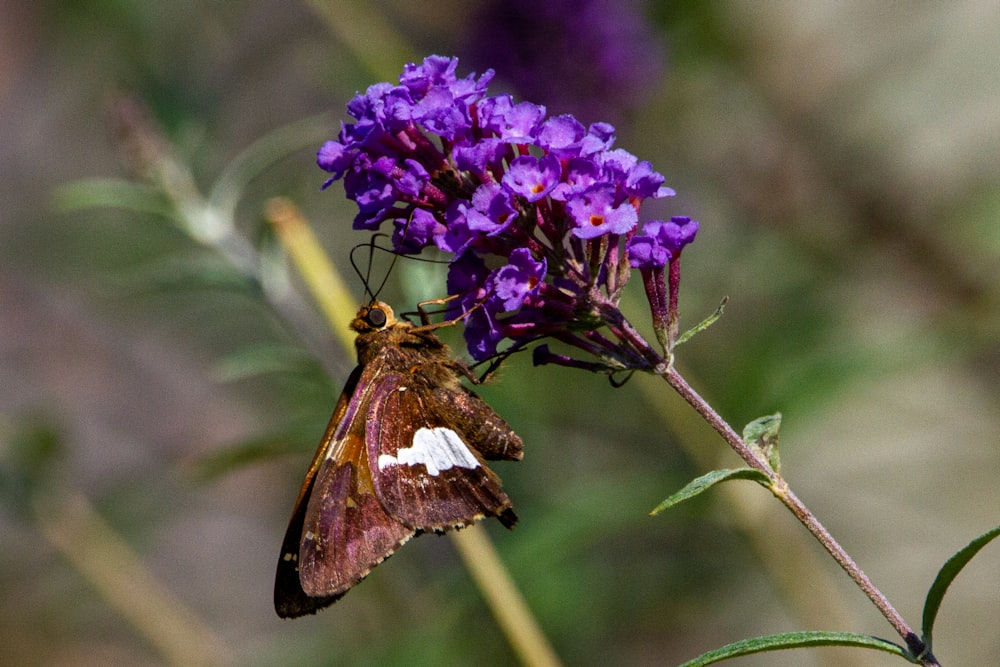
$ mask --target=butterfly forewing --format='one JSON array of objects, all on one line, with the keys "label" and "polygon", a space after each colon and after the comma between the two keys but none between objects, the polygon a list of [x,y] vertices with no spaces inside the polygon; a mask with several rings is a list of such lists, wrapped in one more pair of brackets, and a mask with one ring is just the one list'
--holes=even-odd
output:
[{"label": "butterfly forewing", "polygon": [[357,386],[333,435],[332,443],[325,453],[309,498],[302,529],[299,553],[299,575],[303,590],[307,595],[321,597],[341,594],[363,578],[375,566],[413,535],[414,531],[388,514],[376,497],[365,444],[366,426],[371,420],[371,403],[382,381],[377,364],[364,367]]},{"label": "butterfly forewing", "polygon": [[274,604],[278,615],[284,618],[301,616],[328,605],[339,596],[323,600],[308,596],[302,589],[299,572],[299,555],[308,503],[314,487],[318,471],[335,446],[335,433],[341,425],[363,371],[359,365],[351,374],[339,398],[330,420],[307,472],[294,507],[283,541],[276,574],[274,593]]},{"label": "butterfly forewing", "polygon": [[303,529],[300,553],[300,579],[304,593],[315,598],[341,595],[368,574],[370,570],[391,554],[416,532],[389,516],[369,488],[362,490],[369,482],[360,481],[367,473],[367,463],[361,463],[361,469],[356,468],[354,461],[337,466],[328,461],[321,470],[320,477],[328,482],[323,489],[317,488],[310,501]]}]

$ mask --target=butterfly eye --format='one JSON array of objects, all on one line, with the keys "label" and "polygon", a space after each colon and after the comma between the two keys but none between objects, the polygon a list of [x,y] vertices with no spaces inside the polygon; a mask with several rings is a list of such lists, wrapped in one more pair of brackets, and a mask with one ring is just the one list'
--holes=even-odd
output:
[{"label": "butterfly eye", "polygon": [[373,307],[367,312],[367,321],[374,329],[381,329],[386,325],[387,319],[387,315],[381,308]]}]

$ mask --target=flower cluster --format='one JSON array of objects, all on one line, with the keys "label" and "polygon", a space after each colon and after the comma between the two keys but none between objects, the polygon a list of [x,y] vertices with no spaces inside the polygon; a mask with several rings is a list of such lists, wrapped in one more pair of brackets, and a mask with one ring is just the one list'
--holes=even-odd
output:
[{"label": "flower cluster", "polygon": [[[616,307],[632,267],[640,270],[649,293],[662,302],[651,306],[658,331],[667,327],[667,303],[663,286],[664,269],[694,237],[698,223],[687,218],[646,222],[639,233],[639,211],[644,200],[674,195],[650,164],[614,146],[614,127],[602,122],[585,127],[570,115],[547,117],[543,106],[485,93],[494,72],[457,78],[457,59],[434,56],[405,67],[397,85],[380,82],[347,104],[354,123],[344,124],[336,141],[328,141],[318,152],[318,165],[333,175],[323,186],[342,178],[347,196],[359,205],[354,228],[375,231],[387,222],[393,226],[393,246],[398,253],[414,254],[433,246],[451,257],[447,283],[452,308],[466,316],[465,334],[471,356],[480,361],[495,355],[504,338],[517,347],[546,336],[561,340],[600,358],[595,370],[648,367],[655,360],[638,343]],[[580,364],[545,352],[535,360]],[[598,331],[607,326],[611,338]]]}]

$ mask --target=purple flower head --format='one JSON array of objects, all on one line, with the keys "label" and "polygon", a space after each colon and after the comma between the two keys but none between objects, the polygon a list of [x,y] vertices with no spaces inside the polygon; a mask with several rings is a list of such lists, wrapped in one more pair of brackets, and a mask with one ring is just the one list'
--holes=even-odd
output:
[{"label": "purple flower head", "polygon": [[501,344],[518,347],[546,336],[598,357],[595,368],[636,368],[653,361],[621,327],[616,309],[631,268],[642,269],[648,292],[662,302],[663,269],[695,235],[699,223],[684,217],[646,223],[637,234],[643,201],[673,194],[650,163],[615,145],[615,128],[606,122],[585,126],[568,113],[547,118],[545,107],[505,95],[487,96],[486,87],[494,74],[458,76],[456,59],[433,56],[405,68],[398,84],[376,84],[352,100],[348,109],[355,122],[344,124],[336,140],[327,142],[317,152],[317,163],[335,180],[342,180],[348,197],[359,205],[354,227],[376,231],[389,220],[395,251],[414,255],[430,245],[450,257],[447,284],[450,317],[464,318],[466,342],[473,357],[482,361],[497,353]]}]

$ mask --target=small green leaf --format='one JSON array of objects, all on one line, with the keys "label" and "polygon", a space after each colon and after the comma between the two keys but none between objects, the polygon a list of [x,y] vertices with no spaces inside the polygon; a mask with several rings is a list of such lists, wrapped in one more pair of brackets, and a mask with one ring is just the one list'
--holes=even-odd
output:
[{"label": "small green leaf", "polygon": [[752,421],[744,428],[742,436],[745,443],[758,452],[766,459],[773,470],[780,472],[780,458],[778,449],[779,432],[782,416],[779,412]]},{"label": "small green leaf", "polygon": [[721,317],[724,311],[725,306],[728,300],[728,296],[723,298],[719,305],[714,313],[692,328],[680,335],[673,345],[675,347],[685,342],[697,334],[705,330]]},{"label": "small green leaf", "polygon": [[782,416],[780,412],[772,415],[763,416],[752,421],[746,425],[742,434],[744,441],[750,444],[757,442],[761,443],[776,442],[778,438],[778,432],[780,428]]},{"label": "small green leaf", "polygon": [[850,646],[878,650],[897,655],[915,664],[919,664],[903,647],[879,638],[854,633],[812,631],[788,633],[745,639],[705,653],[690,661],[684,663],[681,667],[701,667],[732,658],[763,652],[796,648],[806,648],[826,646]]},{"label": "small green leaf", "polygon": [[718,483],[734,479],[742,479],[755,481],[768,488],[771,482],[767,475],[760,471],[747,467],[735,469],[721,469],[710,472],[690,482],[683,488],[666,499],[648,514],[653,516],[681,502],[698,495]]},{"label": "small green leaf", "polygon": [[945,593],[952,582],[958,574],[981,549],[994,539],[1000,535],[1000,525],[975,539],[947,560],[938,573],[927,595],[923,612],[922,627],[923,639],[929,650],[931,648],[933,625]]}]

